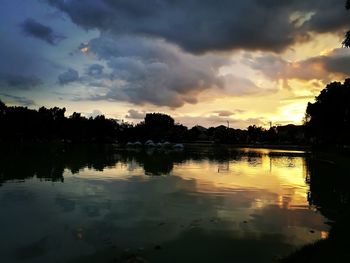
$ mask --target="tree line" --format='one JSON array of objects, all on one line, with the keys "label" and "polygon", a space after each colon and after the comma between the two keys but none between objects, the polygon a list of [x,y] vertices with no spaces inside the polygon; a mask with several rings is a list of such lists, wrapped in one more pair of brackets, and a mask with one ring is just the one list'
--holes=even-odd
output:
[{"label": "tree line", "polygon": [[148,113],[142,122],[135,125],[118,121],[101,115],[87,118],[76,112],[69,116],[65,116],[66,109],[57,107],[49,108],[42,107],[36,110],[18,106],[8,106],[0,101],[0,141],[5,142],[12,141],[21,142],[25,141],[44,142],[52,141],[71,142],[115,142],[123,144],[138,141],[143,143],[150,139],[156,142],[189,142],[235,144],[255,144],[316,145],[339,146],[350,145],[350,79],[346,79],[344,83],[334,82],[327,85],[315,99],[315,103],[308,103],[304,125],[295,125],[275,126],[268,129],[253,125],[245,129],[236,129],[227,127],[223,125],[207,128],[198,125],[190,128],[175,122],[171,116],[159,113]]},{"label": "tree line", "polygon": [[53,141],[66,142],[103,142],[105,143],[116,142],[123,144],[130,142],[140,141],[142,143],[152,139],[155,142],[163,142],[167,141],[172,143],[181,142],[218,143],[234,144],[257,143],[286,143],[288,144],[303,143],[303,130],[302,126],[291,125],[275,127],[270,128],[269,130],[253,125],[244,130],[240,129],[229,128],[223,125],[215,127],[205,128],[201,126],[195,126],[190,129],[182,124],[176,123],[172,117],[168,115],[159,113],[148,113],[142,122],[135,125],[118,121],[114,119],[107,118],[103,115],[87,118],[76,112],[67,117],[65,115],[66,109],[57,107],[49,108],[42,107],[37,110],[19,106],[7,106],[0,100],[0,141],[5,142],[13,141],[20,142],[30,141],[35,142],[49,142]]},{"label": "tree line", "polygon": [[115,139],[118,125],[117,121],[106,118],[102,115],[94,118],[88,118],[84,117],[79,113],[74,112],[70,117],[65,116],[66,109],[55,107],[49,109],[41,106],[38,110],[28,109],[27,107],[11,106],[7,106],[0,100],[0,141],[53,141],[57,140],[64,141],[85,141],[108,142]]}]

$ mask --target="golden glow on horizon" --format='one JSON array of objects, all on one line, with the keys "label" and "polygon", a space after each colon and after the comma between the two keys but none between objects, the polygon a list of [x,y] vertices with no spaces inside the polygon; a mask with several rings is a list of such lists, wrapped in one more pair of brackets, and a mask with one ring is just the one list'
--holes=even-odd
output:
[{"label": "golden glow on horizon", "polygon": [[302,121],[305,115],[306,105],[304,102],[295,102],[287,105],[282,108],[279,114],[280,118],[281,118],[286,121],[289,122],[297,124],[301,124]]}]

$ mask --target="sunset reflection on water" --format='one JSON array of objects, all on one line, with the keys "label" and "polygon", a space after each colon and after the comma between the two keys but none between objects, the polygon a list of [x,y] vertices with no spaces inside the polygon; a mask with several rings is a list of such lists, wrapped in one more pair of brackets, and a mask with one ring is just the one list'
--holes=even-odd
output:
[{"label": "sunset reflection on water", "polygon": [[[212,255],[223,262],[228,258],[242,258],[237,262],[269,262],[278,256],[285,255],[306,244],[328,237],[329,226],[325,223],[327,219],[313,206],[309,204],[308,165],[308,153],[297,151],[283,151],[263,149],[208,149],[187,150],[182,152],[150,150],[114,151],[94,159],[94,163],[78,166],[69,158],[69,163],[58,166],[63,168],[60,179],[31,177],[21,181],[7,179],[0,189],[0,211],[2,215],[0,229],[3,236],[0,240],[0,247],[5,244],[13,252],[24,247],[43,246],[47,251],[30,262],[43,262],[54,257],[74,259],[78,257],[85,261],[84,256],[108,249],[104,255],[113,256],[108,246],[132,249],[145,248],[144,257],[151,262],[164,262],[183,254],[189,246],[192,258],[180,259],[185,262],[193,262],[193,257],[205,259]],[[153,247],[158,244],[168,249],[162,254],[153,253]],[[10,230],[15,227],[18,233],[27,233],[19,241]],[[50,244],[71,244],[70,249],[63,247],[52,249]],[[5,170],[5,178],[9,178],[18,174],[13,170]],[[31,172],[37,166],[43,169],[44,162],[31,164]],[[15,211],[22,211],[22,217],[14,217]],[[5,259],[17,262],[9,253]],[[47,171],[56,170],[49,162]],[[213,244],[221,244],[214,249]],[[254,253],[244,253],[248,249]],[[96,253],[96,263],[100,260]],[[209,248],[203,251],[203,246]]]}]

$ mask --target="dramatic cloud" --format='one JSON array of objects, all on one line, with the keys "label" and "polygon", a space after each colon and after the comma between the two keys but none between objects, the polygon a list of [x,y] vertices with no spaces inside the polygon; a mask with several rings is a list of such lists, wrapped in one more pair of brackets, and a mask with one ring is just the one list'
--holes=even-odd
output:
[{"label": "dramatic cloud", "polygon": [[[349,25],[349,13],[345,9],[345,1],[341,0],[311,0],[303,2],[311,8],[312,15],[309,21],[306,22],[302,27],[303,29],[308,30],[319,33],[331,33],[339,31],[343,31],[344,29],[348,29]],[[289,2],[295,2],[294,0]]]},{"label": "dramatic cloud", "polygon": [[248,80],[230,75],[219,76],[219,68],[233,62],[229,59],[222,56],[209,55],[197,56],[184,52],[176,46],[161,40],[157,40],[141,37],[121,37],[117,38],[109,35],[102,35],[101,37],[91,40],[89,44],[89,50],[100,59],[106,61],[107,67],[111,73],[105,80],[103,90],[108,87],[107,92],[101,95],[101,91],[95,96],[91,96],[87,99],[96,100],[105,100],[128,101],[135,104],[150,104],[162,106],[179,107],[186,103],[196,103],[198,94],[204,90],[213,89],[218,89],[222,92],[232,93],[238,96],[248,94],[253,90],[257,90],[255,84]]},{"label": "dramatic cloud", "polygon": [[86,29],[97,29],[103,32],[111,32],[115,34],[144,35],[165,39],[170,42],[174,43],[191,52],[197,53],[215,50],[248,49],[253,50],[268,50],[278,52],[297,42],[310,40],[310,32],[336,32],[342,30],[348,26],[348,15],[345,9],[343,0],[295,0],[291,1],[263,0],[249,0],[241,1],[223,0],[219,3],[211,0],[194,0],[190,1],[156,0],[143,1],[131,0],[88,0],[82,1],[46,0],[51,4],[68,15],[74,23]]},{"label": "dramatic cloud", "polygon": [[28,76],[9,74],[1,74],[0,72],[0,89],[4,86],[10,87],[11,89],[24,90],[28,90],[38,86],[42,84],[42,80],[35,76]]},{"label": "dramatic cloud", "polygon": [[79,75],[78,71],[75,70],[71,68],[69,68],[66,72],[62,73],[58,76],[58,83],[61,85],[65,85],[72,82],[79,80]]},{"label": "dramatic cloud", "polygon": [[140,120],[144,119],[144,118],[146,114],[145,112],[140,112],[136,110],[131,109],[127,112],[129,113],[125,116],[125,118],[130,119]]},{"label": "dramatic cloud", "polygon": [[[196,104],[203,93],[209,91],[214,97],[260,95],[277,91],[278,86],[270,81],[283,80],[285,88],[289,88],[288,79],[293,78],[305,79],[312,76],[319,76],[327,71],[318,69],[318,62],[309,61],[310,67],[308,71],[298,69],[297,64],[288,62],[276,55],[297,43],[310,41],[316,33],[342,33],[348,26],[348,14],[345,9],[343,1],[325,0],[295,0],[291,1],[259,0],[234,1],[224,0],[219,3],[209,0],[176,1],[170,0],[151,0],[144,2],[133,0],[87,0],[83,1],[47,0],[45,1],[68,16],[72,22],[84,29],[93,29],[100,33],[99,37],[90,40],[79,46],[80,51],[88,57],[100,59],[86,68],[85,75],[79,78],[78,72],[70,70],[59,76],[59,84],[64,85],[78,80],[88,90],[76,100],[113,101],[124,101],[139,105],[147,104],[177,108],[187,104]],[[221,68],[233,66],[229,54],[215,51],[246,50],[272,51],[263,56],[245,60],[245,64],[264,75],[265,79],[249,79],[244,75],[228,73],[222,74]],[[328,78],[326,73],[323,78]]]},{"label": "dramatic cloud", "polygon": [[56,33],[49,27],[42,24],[34,20],[35,19],[28,18],[20,25],[24,34],[32,37],[40,39],[46,42],[51,45],[55,45],[65,38],[64,36]]},{"label": "dramatic cloud", "polygon": [[343,78],[350,75],[350,51],[346,49],[335,49],[325,54],[299,61],[289,62],[275,55],[264,55],[257,57],[251,57],[247,56],[242,62],[248,65],[252,68],[262,73],[263,75],[272,80],[282,80],[286,81],[289,79],[296,79],[309,81],[310,80],[319,80],[325,83],[331,81],[332,77],[336,79],[336,76]]},{"label": "dramatic cloud", "polygon": [[321,56],[317,58],[324,67],[329,73],[334,73],[341,74],[345,77],[350,75],[350,51],[347,49],[334,49],[326,55],[322,56]]},{"label": "dramatic cloud", "polygon": [[[180,107],[187,103],[195,105],[198,101],[198,96],[205,91],[211,90],[222,96],[243,96],[267,92],[250,80],[230,74],[221,74],[220,69],[224,66],[229,66],[235,63],[230,58],[224,55],[213,54],[195,55],[184,51],[178,47],[162,40],[145,37],[116,36],[103,33],[100,37],[92,39],[85,46],[93,57],[97,58],[105,63],[106,67],[99,64],[89,65],[84,76],[78,79],[85,86],[95,87],[95,91],[90,89],[89,95],[82,96],[80,100],[94,100],[125,101],[139,105],[148,104],[173,108]],[[77,73],[72,80],[78,80]]]}]

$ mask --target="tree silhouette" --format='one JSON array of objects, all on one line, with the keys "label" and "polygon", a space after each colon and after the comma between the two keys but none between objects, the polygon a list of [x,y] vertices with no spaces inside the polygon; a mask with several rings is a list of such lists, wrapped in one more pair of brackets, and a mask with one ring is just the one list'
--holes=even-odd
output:
[{"label": "tree silhouette", "polygon": [[[349,31],[345,34],[345,38],[342,44],[344,45],[342,46],[349,48],[350,46],[350,31]],[[345,6],[348,11],[350,8],[350,0],[346,0],[346,4]]]},{"label": "tree silhouette", "polygon": [[38,142],[53,141],[90,142],[108,142],[115,141],[118,136],[118,132],[120,125],[114,120],[105,118],[103,115],[88,119],[79,113],[74,113],[68,118],[65,117],[65,108],[54,107],[50,109],[42,107],[38,110],[34,110],[23,107],[7,107],[4,103],[0,101],[0,141],[14,141],[18,142],[27,141],[40,141]]},{"label": "tree silhouette", "polygon": [[149,127],[155,127],[159,128],[168,129],[174,126],[174,119],[168,115],[159,113],[149,113],[151,114],[146,114],[145,119],[145,125]]},{"label": "tree silhouette", "polygon": [[5,102],[4,104],[0,99],[0,111],[6,108]]},{"label": "tree silhouette", "polygon": [[349,133],[350,131],[350,79],[346,79],[344,83],[334,82],[327,85],[316,98],[316,103],[308,103],[306,114],[306,127],[307,135],[314,144],[339,144],[341,145],[350,143]]}]

